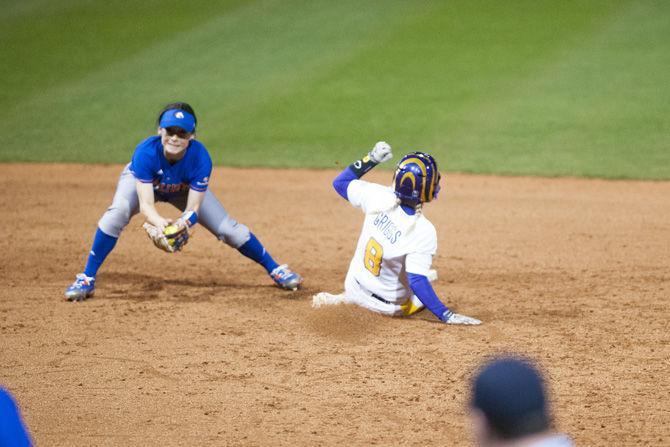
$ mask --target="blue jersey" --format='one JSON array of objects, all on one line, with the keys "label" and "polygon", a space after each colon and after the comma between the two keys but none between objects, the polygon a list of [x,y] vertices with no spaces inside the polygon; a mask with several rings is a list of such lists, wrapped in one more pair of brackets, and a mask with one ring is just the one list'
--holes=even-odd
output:
[{"label": "blue jersey", "polygon": [[165,158],[164,151],[160,136],[152,136],[141,142],[136,148],[130,165],[130,169],[136,179],[143,183],[153,183],[155,192],[159,197],[166,198],[181,194],[191,189],[201,192],[207,191],[208,184],[212,169],[212,163],[209,153],[203,144],[196,140],[191,140],[182,159],[173,164]]},{"label": "blue jersey", "polygon": [[10,394],[5,390],[0,387],[0,446],[28,446],[32,445],[30,437],[24,425],[16,405]]}]

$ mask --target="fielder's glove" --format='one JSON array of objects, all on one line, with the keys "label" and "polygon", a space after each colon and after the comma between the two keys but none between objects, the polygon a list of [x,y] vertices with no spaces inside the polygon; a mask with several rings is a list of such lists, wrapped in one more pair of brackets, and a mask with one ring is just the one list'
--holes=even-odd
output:
[{"label": "fielder's glove", "polygon": [[452,312],[451,310],[448,310],[443,313],[441,320],[446,324],[471,325],[477,325],[481,324],[481,321],[474,318]]},{"label": "fielder's glove", "polygon": [[168,225],[163,232],[157,227],[148,223],[144,223],[143,227],[154,244],[158,248],[169,253],[173,253],[182,250],[183,246],[188,242],[189,237],[188,226],[184,225],[179,227],[174,225]]},{"label": "fielder's glove", "polygon": [[372,150],[367,154],[373,162],[379,164],[385,162],[389,160],[393,157],[392,150],[391,146],[383,141],[379,141],[381,142],[376,143]]}]

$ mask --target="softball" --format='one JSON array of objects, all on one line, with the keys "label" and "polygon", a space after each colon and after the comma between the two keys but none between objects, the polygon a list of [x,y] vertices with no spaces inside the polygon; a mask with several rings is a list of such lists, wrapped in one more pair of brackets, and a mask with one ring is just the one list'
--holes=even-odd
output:
[{"label": "softball", "polygon": [[169,225],[165,227],[164,232],[163,230],[164,235],[168,237],[168,244],[173,247],[175,243],[175,239],[169,237],[177,233],[180,230],[174,225]]},{"label": "softball", "polygon": [[179,230],[176,226],[171,224],[171,225],[166,226],[164,229],[164,233],[167,237],[168,236],[172,235],[178,232]]}]

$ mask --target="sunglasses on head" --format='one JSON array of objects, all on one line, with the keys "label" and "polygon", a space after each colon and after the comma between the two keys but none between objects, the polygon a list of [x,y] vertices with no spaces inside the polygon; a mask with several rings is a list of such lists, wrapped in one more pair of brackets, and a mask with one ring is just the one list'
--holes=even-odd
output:
[{"label": "sunglasses on head", "polygon": [[188,139],[191,135],[192,134],[188,132],[181,128],[177,126],[173,126],[165,128],[166,133],[169,137],[176,136],[182,139]]}]

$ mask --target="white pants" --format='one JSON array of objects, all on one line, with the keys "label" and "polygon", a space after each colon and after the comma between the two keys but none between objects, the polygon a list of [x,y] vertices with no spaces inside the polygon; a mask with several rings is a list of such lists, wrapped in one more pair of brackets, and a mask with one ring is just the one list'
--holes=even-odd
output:
[{"label": "white pants", "polygon": [[356,280],[353,276],[348,274],[345,280],[345,291],[344,293],[346,302],[355,304],[375,312],[391,316],[398,316],[405,315],[400,305],[382,301],[372,296],[370,292],[364,289]]},{"label": "white pants", "polygon": [[[371,293],[363,288],[355,279],[353,275],[347,274],[345,281],[345,291],[339,295],[335,295],[324,292],[319,293],[313,296],[312,306],[316,308],[327,305],[348,304],[355,304],[371,311],[390,316],[408,316],[420,311],[424,308],[423,304],[414,294],[402,304],[397,304],[386,302],[374,297]],[[431,280],[436,278],[436,272],[432,271]]]}]

